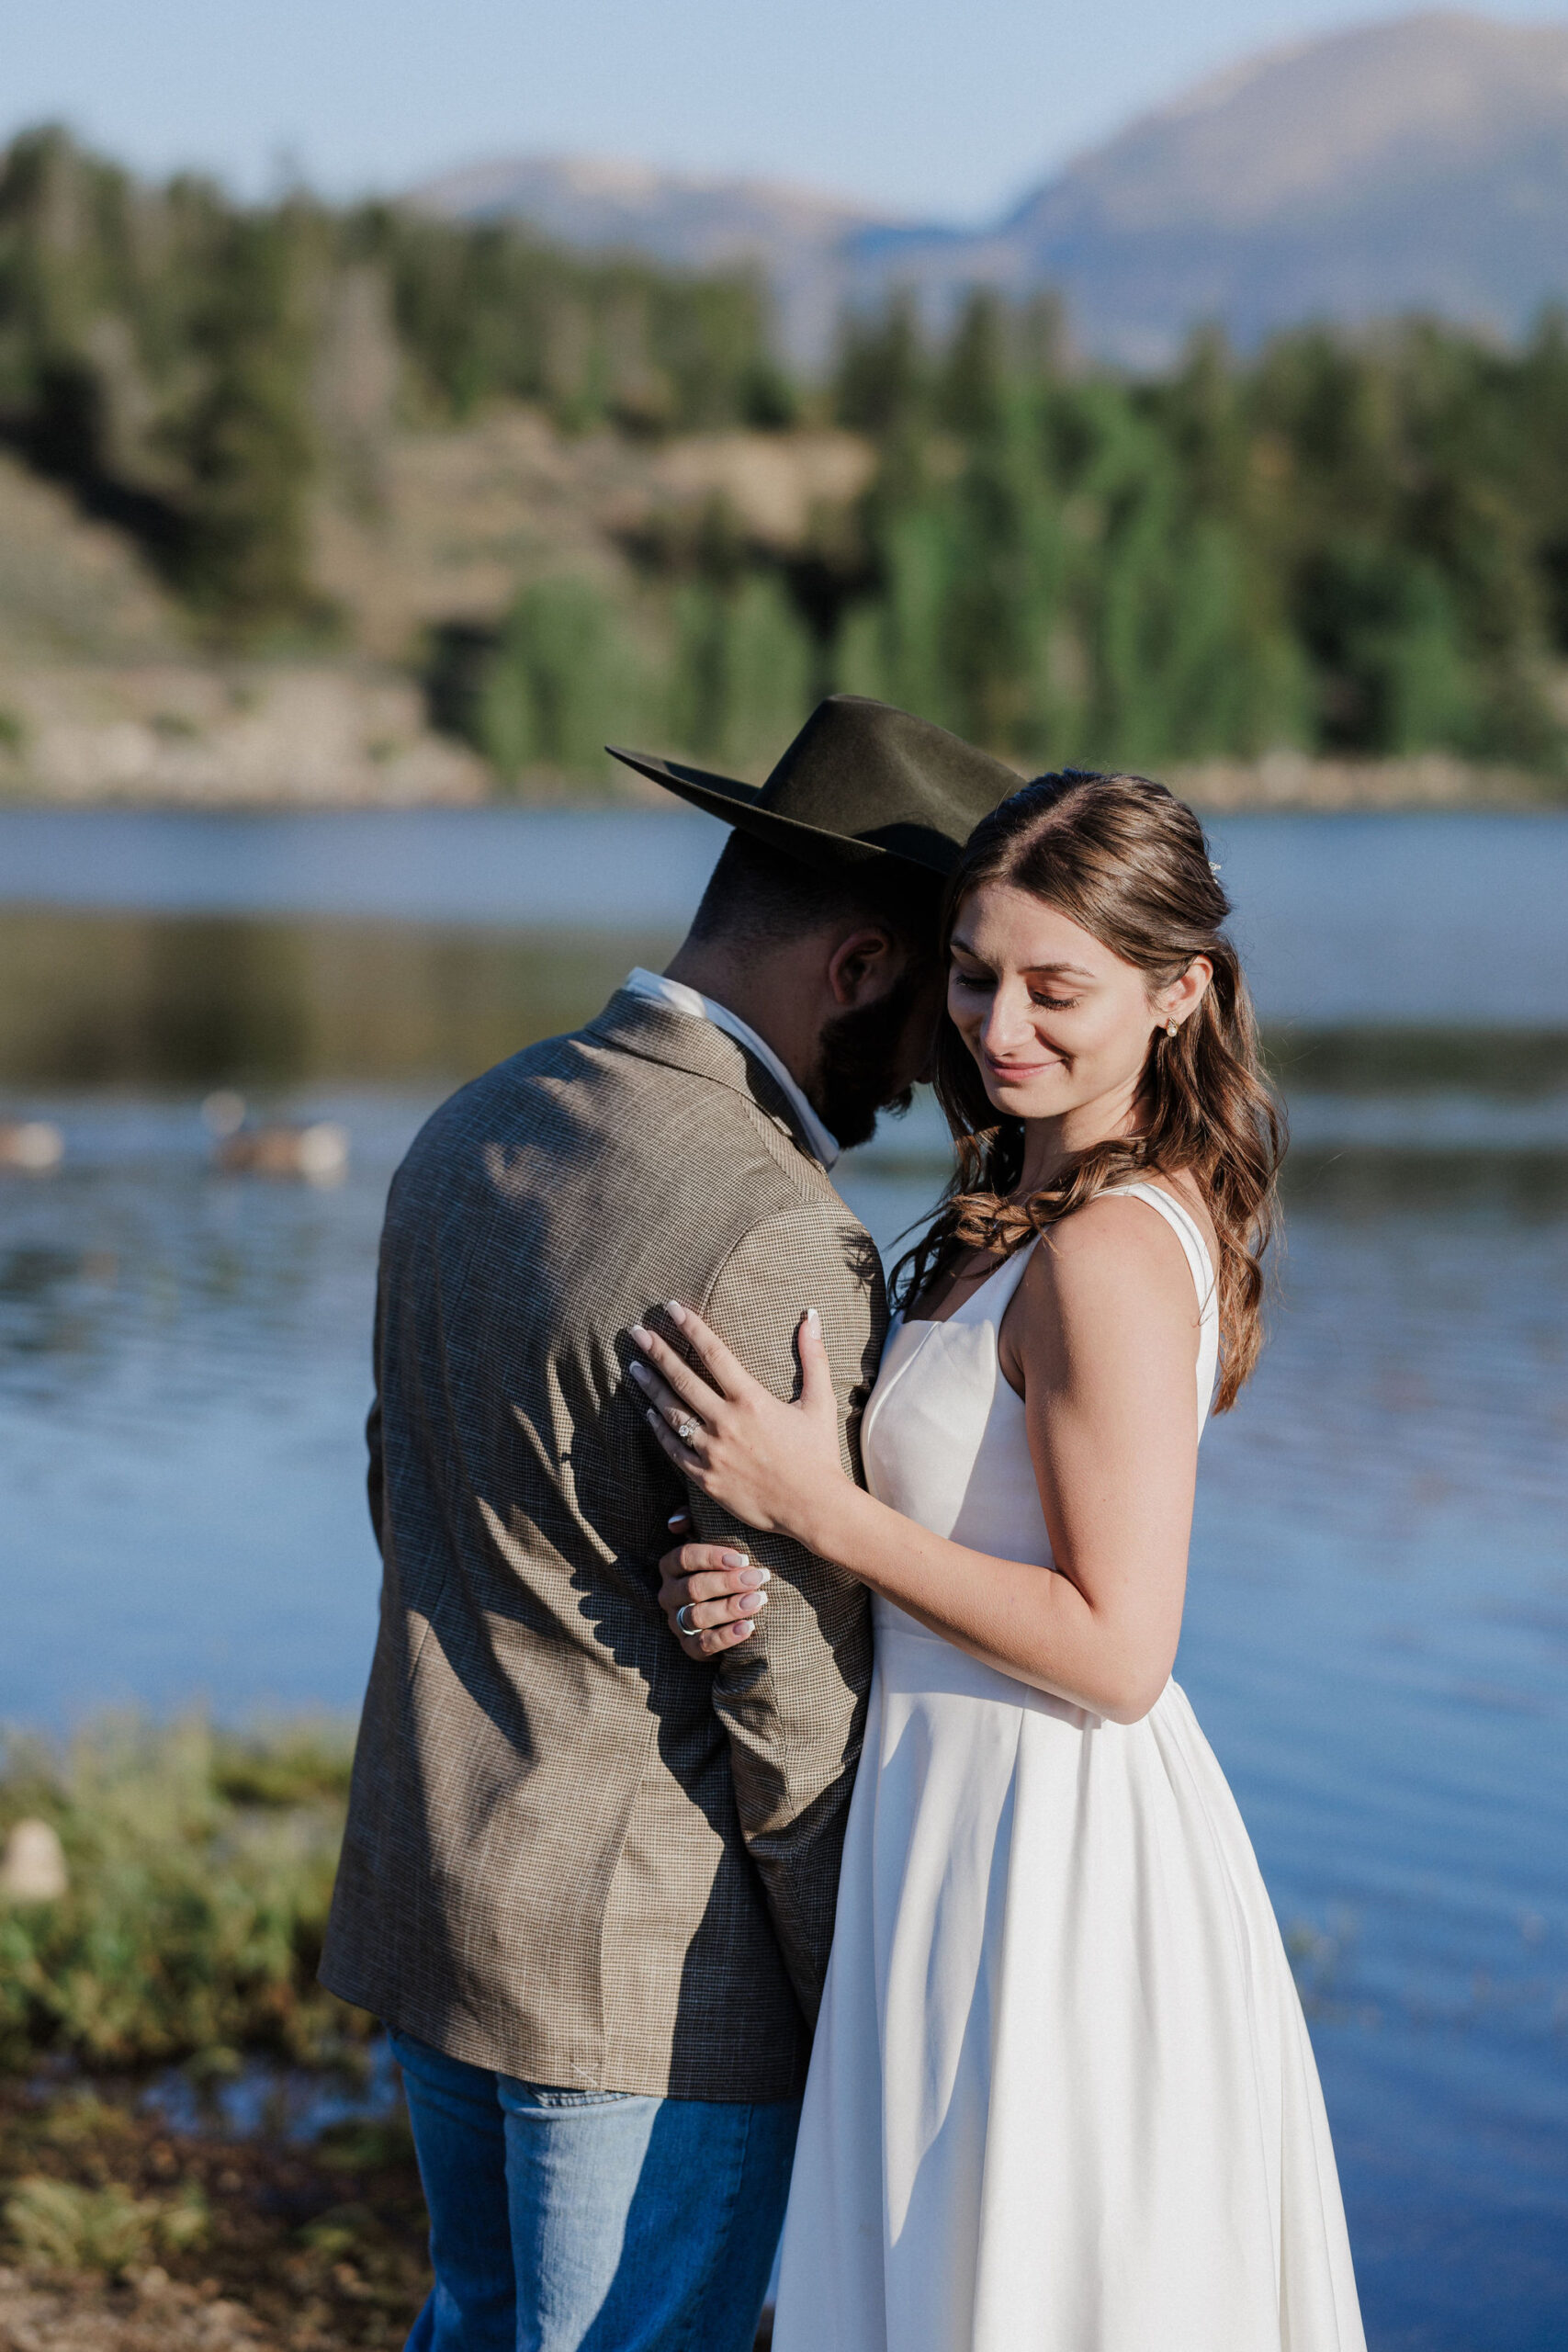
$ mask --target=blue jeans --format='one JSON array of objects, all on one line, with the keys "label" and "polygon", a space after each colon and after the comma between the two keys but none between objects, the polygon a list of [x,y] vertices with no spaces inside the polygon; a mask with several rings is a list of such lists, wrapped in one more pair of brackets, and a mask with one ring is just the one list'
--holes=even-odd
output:
[{"label": "blue jeans", "polygon": [[572,2090],[530,2084],[447,2057],[409,2036],[393,2031],[429,2213],[435,2285],[408,2339],[407,2352],[750,2352],[786,2203],[800,2102],[734,2104]]}]

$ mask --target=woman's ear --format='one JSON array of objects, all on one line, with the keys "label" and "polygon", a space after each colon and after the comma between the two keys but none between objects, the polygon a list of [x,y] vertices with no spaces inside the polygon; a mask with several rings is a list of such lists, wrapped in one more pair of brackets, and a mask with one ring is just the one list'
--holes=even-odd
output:
[{"label": "woman's ear", "polygon": [[1213,961],[1204,955],[1194,957],[1179,978],[1157,995],[1155,1003],[1158,1024],[1163,1027],[1174,1021],[1179,1028],[1195,1012],[1207,991],[1213,978]]}]

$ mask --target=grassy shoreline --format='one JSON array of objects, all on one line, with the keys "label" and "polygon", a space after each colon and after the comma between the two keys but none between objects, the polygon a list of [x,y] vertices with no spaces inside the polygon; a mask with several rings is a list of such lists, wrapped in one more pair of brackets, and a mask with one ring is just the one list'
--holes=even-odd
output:
[{"label": "grassy shoreline", "polygon": [[315,1984],[346,1800],[353,1736],[347,1726],[312,1719],[246,1736],[220,1731],[197,1716],[158,1724],[130,1717],[106,1717],[81,1730],[63,1747],[13,1734],[0,1751],[0,1838],[22,1819],[44,1823],[58,1836],[69,1883],[54,1900],[0,1899],[0,2070],[17,2073],[43,2058],[94,2069],[128,2070],[189,2060],[220,2070],[242,2050],[264,2050],[297,2063],[323,2064],[364,2043],[371,2024]]},{"label": "grassy shoreline", "polygon": [[[314,1981],[346,1800],[352,1728],[312,1719],[241,1736],[189,1717],[162,1724],[133,1718],[102,1718],[61,1745],[12,1735],[0,1754],[0,1838],[21,1821],[48,1824],[59,1838],[69,1883],[51,1899],[0,1895],[0,2345],[37,2345],[53,2352],[223,2352],[231,2345],[312,2352],[400,2344],[427,2288],[423,2203],[405,2117],[339,2122],[303,2141],[264,2114],[260,2131],[241,2133],[200,2114],[199,2088],[224,2083],[248,2064],[363,2070],[373,2021],[327,1995]],[[179,2129],[149,2091],[158,2073],[182,2066],[196,2094]]]}]

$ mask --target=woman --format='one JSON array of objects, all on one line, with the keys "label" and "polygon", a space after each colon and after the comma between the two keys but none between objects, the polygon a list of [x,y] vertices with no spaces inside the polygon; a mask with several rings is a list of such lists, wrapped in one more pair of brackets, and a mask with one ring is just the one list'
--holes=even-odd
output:
[{"label": "woman", "polygon": [[[707,1382],[648,1331],[635,1333],[658,1439],[692,1483],[753,1527],[783,1531],[859,1577],[874,1592],[877,1663],[789,2205],[774,2345],[782,2352],[1360,2352],[1364,2345],[1335,2167],[1311,2047],[1268,1896],[1230,1792],[1170,1671],[1179,1635],[1198,1442],[1210,1402],[1226,1409],[1255,1364],[1280,1136],[1221,889],[1193,814],[1155,783],[1073,772],[1024,787],[976,829],[949,893],[949,1017],[938,1047],[938,1091],[958,1142],[958,1175],[934,1226],[900,1269],[903,1301],[862,1427],[867,1492],[840,1472],[834,1402],[810,1313],[801,1323],[802,1396],[788,1407],[761,1389],[692,1312],[677,1317]],[[663,1600],[702,1655],[748,1638],[756,1600],[710,1547],[689,1545],[668,1563]]]}]

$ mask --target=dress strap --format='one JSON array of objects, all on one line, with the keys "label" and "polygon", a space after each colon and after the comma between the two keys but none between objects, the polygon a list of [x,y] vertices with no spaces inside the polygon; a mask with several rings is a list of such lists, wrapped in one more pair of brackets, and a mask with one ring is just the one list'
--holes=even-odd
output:
[{"label": "dress strap", "polygon": [[1191,1214],[1166,1190],[1148,1182],[1135,1182],[1105,1189],[1107,1196],[1134,1197],[1145,1202],[1169,1223],[1183,1246],[1205,1320],[1217,1306],[1213,1267],[1202,1234]]}]

